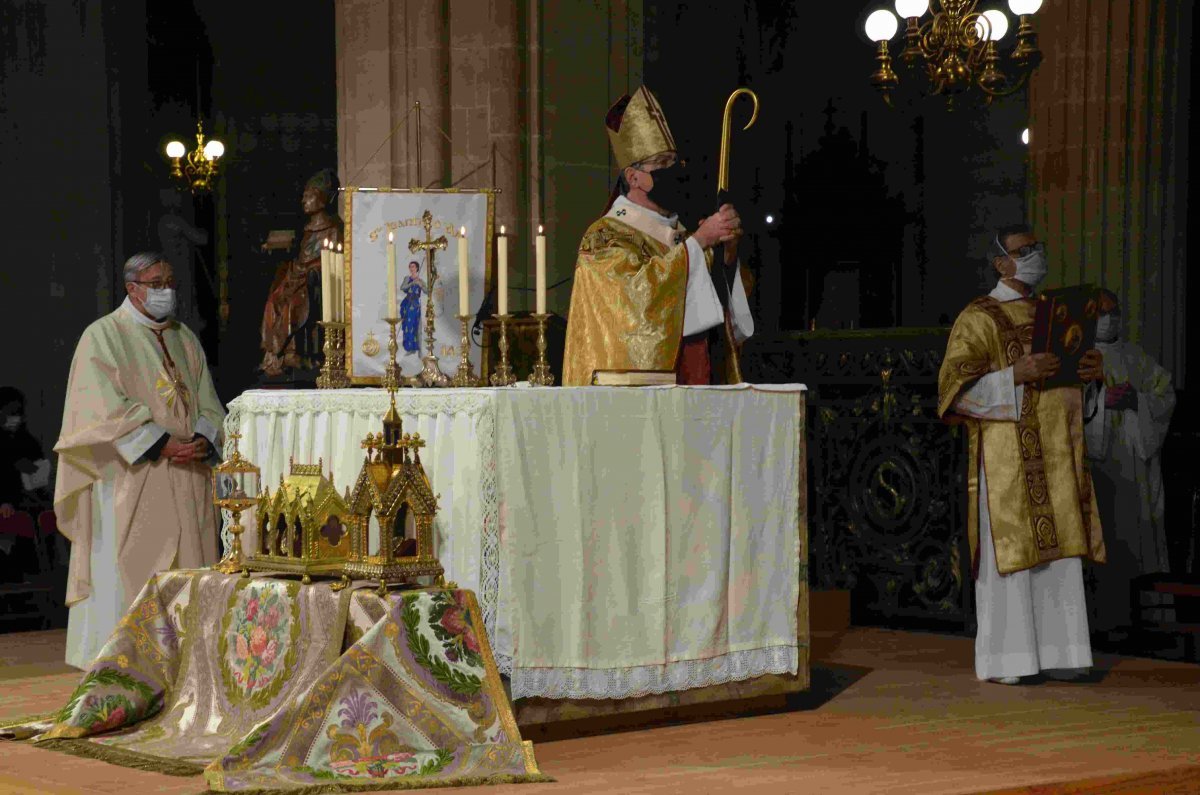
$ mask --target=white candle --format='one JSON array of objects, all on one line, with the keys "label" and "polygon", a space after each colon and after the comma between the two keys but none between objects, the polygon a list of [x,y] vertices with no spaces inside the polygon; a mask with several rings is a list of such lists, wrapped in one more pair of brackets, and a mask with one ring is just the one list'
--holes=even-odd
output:
[{"label": "white candle", "polygon": [[535,240],[536,282],[536,314],[546,314],[546,239],[543,226],[539,225],[538,234]]},{"label": "white candle", "polygon": [[344,322],[345,274],[344,270],[345,262],[342,243],[338,243],[334,260],[334,294],[336,301],[334,308],[335,319],[339,322]]},{"label": "white candle", "polygon": [[508,285],[508,258],[507,239],[504,226],[502,224],[497,241],[497,253],[498,257],[497,268],[498,282],[497,286],[498,298],[498,315],[508,315],[508,303],[507,299]]},{"label": "white candle", "polygon": [[397,283],[398,277],[396,269],[396,256],[393,233],[389,231],[386,251],[387,255],[387,304],[388,318],[397,318]]},{"label": "white candle", "polygon": [[458,243],[459,298],[459,316],[465,316],[469,314],[468,273],[468,245],[465,227],[461,227]]},{"label": "white candle", "polygon": [[322,242],[321,253],[322,314],[323,322],[332,322],[332,310],[333,304],[331,292],[332,288],[331,257],[328,238]]}]

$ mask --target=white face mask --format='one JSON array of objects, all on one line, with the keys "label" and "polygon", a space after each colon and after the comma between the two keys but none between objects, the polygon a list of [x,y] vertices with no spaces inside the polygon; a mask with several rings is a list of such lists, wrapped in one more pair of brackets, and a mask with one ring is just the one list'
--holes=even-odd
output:
[{"label": "white face mask", "polygon": [[1121,328],[1121,320],[1120,316],[1112,314],[1106,314],[1099,317],[1097,324],[1096,338],[1098,342],[1110,343],[1114,342],[1118,339]]},{"label": "white face mask", "polygon": [[147,288],[143,305],[148,313],[152,316],[160,319],[168,317],[174,313],[176,306],[176,298],[174,289],[170,288],[159,289]]},{"label": "white face mask", "polygon": [[19,415],[14,415],[6,418],[4,422],[3,426],[6,431],[14,431],[20,428],[23,422],[23,417]]},{"label": "white face mask", "polygon": [[1016,271],[1011,277],[1033,289],[1038,286],[1048,273],[1048,268],[1044,251],[1033,251],[1023,257],[1014,257],[1002,246],[997,238],[995,242],[998,249],[1003,252],[1005,256],[1011,257],[1016,265]]}]

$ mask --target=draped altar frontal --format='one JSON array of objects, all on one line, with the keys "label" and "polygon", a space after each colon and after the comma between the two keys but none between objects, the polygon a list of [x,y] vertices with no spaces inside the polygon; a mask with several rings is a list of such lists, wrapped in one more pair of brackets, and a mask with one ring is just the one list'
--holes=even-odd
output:
[{"label": "draped altar frontal", "polygon": [[[400,391],[395,399],[406,430],[429,440],[422,460],[442,506],[435,521],[435,547],[449,580],[476,592],[500,672],[509,677],[513,699],[635,699],[783,674],[797,690],[808,683],[805,491],[804,388],[801,384],[739,387],[437,389]],[[340,491],[351,485],[362,463],[361,439],[378,428],[389,401],[384,390],[249,391],[231,403],[225,432],[241,434],[240,450],[262,469],[263,483],[274,484],[290,463],[323,463]],[[245,518],[247,549],[254,547],[254,521]]]}]

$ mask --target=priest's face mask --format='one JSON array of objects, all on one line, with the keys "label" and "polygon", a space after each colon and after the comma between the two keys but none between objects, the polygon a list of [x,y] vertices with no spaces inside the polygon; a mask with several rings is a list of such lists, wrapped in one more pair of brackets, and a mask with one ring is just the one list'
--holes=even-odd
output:
[{"label": "priest's face mask", "polygon": [[1114,295],[1106,291],[1101,291],[1099,302],[1099,316],[1097,322],[1096,340],[1100,342],[1107,343],[1116,342],[1120,336],[1122,319],[1122,315],[1118,301]]},{"label": "priest's face mask", "polygon": [[126,289],[131,301],[136,308],[153,318],[163,319],[173,314],[176,308],[175,283],[172,266],[168,263],[160,261],[139,273],[136,281],[126,282]]},{"label": "priest's face mask", "polygon": [[1031,288],[1036,288],[1045,277],[1048,271],[1044,244],[1037,241],[1032,234],[1025,232],[1007,235],[1003,240],[995,239],[996,252],[1003,252],[1003,256],[997,256],[994,260],[994,266],[1002,278],[1011,278],[1021,282]]}]

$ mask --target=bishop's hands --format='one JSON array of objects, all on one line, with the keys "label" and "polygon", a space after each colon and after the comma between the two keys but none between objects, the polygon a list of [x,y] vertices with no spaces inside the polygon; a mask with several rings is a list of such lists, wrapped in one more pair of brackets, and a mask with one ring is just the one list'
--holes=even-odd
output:
[{"label": "bishop's hands", "polygon": [[162,455],[172,464],[187,464],[204,461],[208,458],[210,451],[210,441],[203,436],[195,436],[191,439],[187,440],[171,437],[163,448]]},{"label": "bishop's hands", "polygon": [[740,217],[731,204],[724,204],[715,214],[701,220],[698,228],[693,236],[702,247],[706,249],[715,247],[719,243],[725,243],[724,259],[727,266],[737,262],[736,252],[737,244],[743,233]]}]

